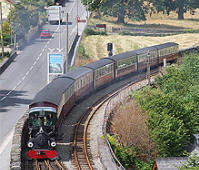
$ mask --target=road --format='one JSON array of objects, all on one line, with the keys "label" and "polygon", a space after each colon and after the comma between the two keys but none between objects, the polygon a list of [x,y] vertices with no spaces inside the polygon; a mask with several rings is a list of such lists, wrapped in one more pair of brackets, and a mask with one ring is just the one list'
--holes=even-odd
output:
[{"label": "road", "polygon": [[[17,122],[22,116],[26,111],[33,98],[38,91],[47,84],[47,55],[50,49],[59,48],[59,25],[49,25],[47,22],[42,29],[47,29],[51,31],[54,36],[50,39],[40,39],[39,32],[36,38],[29,43],[22,51],[18,51],[18,55],[8,68],[0,75],[0,170],[4,170],[9,169],[10,158],[10,154],[13,132],[14,134],[14,128]],[[77,30],[75,17],[77,16],[77,1],[70,1],[66,3],[65,11],[69,13],[69,22],[73,22],[69,27],[69,38],[72,32]],[[61,48],[65,48],[66,25],[62,24],[61,27]],[[81,3],[80,5],[80,0],[78,0],[78,14],[81,18],[81,16],[86,13],[85,9]]]}]

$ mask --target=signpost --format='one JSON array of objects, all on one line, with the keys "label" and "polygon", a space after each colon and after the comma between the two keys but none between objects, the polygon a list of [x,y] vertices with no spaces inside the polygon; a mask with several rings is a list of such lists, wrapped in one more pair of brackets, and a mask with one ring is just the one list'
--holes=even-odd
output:
[{"label": "signpost", "polygon": [[47,77],[48,83],[54,78],[57,76],[58,76],[64,73],[63,66],[63,54],[61,53],[48,53],[47,57],[48,59],[48,65],[47,67],[48,73]]},{"label": "signpost", "polygon": [[104,28],[104,31],[106,31],[106,24],[96,24],[96,28]]}]

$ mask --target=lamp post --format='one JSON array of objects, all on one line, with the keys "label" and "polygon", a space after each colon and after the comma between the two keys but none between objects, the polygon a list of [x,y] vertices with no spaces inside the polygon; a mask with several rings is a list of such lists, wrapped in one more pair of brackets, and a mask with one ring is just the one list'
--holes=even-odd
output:
[{"label": "lamp post", "polygon": [[2,54],[2,58],[4,58],[4,45],[3,32],[3,26],[2,13],[2,1],[0,1],[0,22],[1,36],[1,40]]},{"label": "lamp post", "polygon": [[61,10],[60,9],[61,7],[59,5],[59,50],[61,50]]},{"label": "lamp post", "polygon": [[150,74],[150,54],[148,50],[147,59],[147,75],[148,85],[151,85]]},{"label": "lamp post", "polygon": [[12,30],[12,18],[11,20],[12,14],[12,6],[10,2],[10,42],[11,46],[13,43],[12,39],[13,41]]},{"label": "lamp post", "polygon": [[78,35],[78,0],[77,1],[77,37]]},{"label": "lamp post", "polygon": [[64,73],[68,72],[68,43],[69,39],[68,34],[68,12],[66,15],[66,46],[65,50],[66,48],[65,55],[66,55],[65,62],[65,72]]}]

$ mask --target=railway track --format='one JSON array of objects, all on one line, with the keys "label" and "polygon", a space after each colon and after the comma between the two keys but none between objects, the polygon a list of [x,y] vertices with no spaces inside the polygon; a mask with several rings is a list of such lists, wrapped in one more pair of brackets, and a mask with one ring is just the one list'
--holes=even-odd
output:
[{"label": "railway track", "polygon": [[[121,90],[120,88],[126,88],[129,86],[130,86],[136,82],[131,82],[130,84],[129,82],[121,86],[115,91],[115,90],[104,96],[103,96],[97,100],[84,112],[76,125],[74,136],[73,146],[74,148],[73,158],[73,162],[75,166],[78,170],[86,170],[90,169],[91,170],[95,169],[93,166],[94,164],[92,160],[92,155],[90,149],[89,143],[90,139],[88,131],[90,121],[97,111],[108,101]],[[145,74],[144,76],[141,76],[135,81],[138,82],[146,78]],[[157,70],[152,73],[152,75],[153,75],[157,74]]]},{"label": "railway track", "polygon": [[[92,118],[102,105],[106,102],[113,96],[122,88],[124,88],[131,85],[144,79],[146,79],[146,75],[144,74],[133,81],[127,81],[127,82],[123,84],[118,86],[117,89],[112,90],[108,92],[108,94],[105,93],[91,104],[89,106],[83,113],[78,122],[75,123],[74,135],[73,142],[73,146],[72,163],[78,170],[83,169],[87,170],[90,169],[96,169],[94,165],[94,163],[92,159],[92,156],[89,144],[90,138],[90,136],[88,132],[89,124]],[[26,166],[22,169],[45,170],[63,170],[68,169],[59,161],[53,161],[45,160],[41,161],[35,160],[33,161],[27,161]],[[150,74],[155,74],[158,72],[156,71]],[[58,151],[58,155],[59,153],[64,151],[62,151]]]},{"label": "railway track", "polygon": [[63,165],[61,161],[56,160],[54,161],[44,160],[40,161],[36,160],[33,160],[33,170],[66,170],[66,169]]}]

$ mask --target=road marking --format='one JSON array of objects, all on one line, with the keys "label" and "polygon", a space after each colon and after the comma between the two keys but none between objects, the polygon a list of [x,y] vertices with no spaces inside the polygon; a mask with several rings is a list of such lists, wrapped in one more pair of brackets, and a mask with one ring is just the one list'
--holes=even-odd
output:
[{"label": "road marking", "polygon": [[25,76],[21,79],[23,80],[27,77]]},{"label": "road marking", "polygon": [[6,97],[5,95],[0,101],[3,101]]},{"label": "road marking", "polygon": [[[36,59],[33,64],[30,68],[26,73],[25,75],[17,84],[13,89],[14,90],[9,91],[0,101],[4,101],[2,100],[6,99],[6,97],[18,87],[30,72],[34,67],[35,66],[37,62],[43,54],[45,50],[46,49],[48,44],[49,44],[52,39],[52,36],[51,39],[47,41],[47,42],[42,50],[42,51]],[[59,25],[56,30],[56,33],[59,29]],[[54,32],[53,35],[55,34]]]},{"label": "road marking", "polygon": [[26,73],[26,77],[28,75],[30,71],[27,71]]},{"label": "road marking", "polygon": [[7,96],[13,91],[9,91],[6,95]]},{"label": "road marking", "polygon": [[7,135],[9,136],[6,136],[5,140],[3,142],[0,146],[0,156],[2,152],[6,149],[8,144],[12,139],[14,133],[14,129],[12,129],[12,131]]},{"label": "road marking", "polygon": [[20,80],[17,84],[18,87],[21,83],[21,82]]}]

